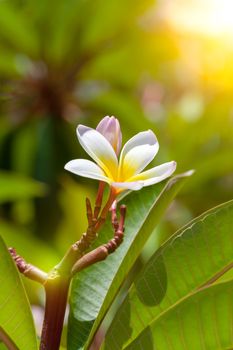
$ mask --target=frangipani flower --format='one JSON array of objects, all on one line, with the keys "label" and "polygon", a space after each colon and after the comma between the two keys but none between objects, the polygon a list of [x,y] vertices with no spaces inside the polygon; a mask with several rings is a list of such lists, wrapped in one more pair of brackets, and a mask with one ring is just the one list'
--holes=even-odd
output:
[{"label": "frangipani flower", "polygon": [[95,162],[85,159],[80,159],[72,160],[65,165],[65,169],[77,175],[102,181],[107,183],[114,189],[117,194],[126,190],[139,190],[143,187],[152,185],[162,181],[171,175],[176,170],[176,161],[168,162],[144,171],[144,168],[153,160],[159,149],[159,145],[155,134],[150,130],[144,131],[137,134],[126,143],[121,151],[119,158],[117,157],[121,144],[121,132],[119,123],[117,119],[113,117],[105,117],[99,124],[96,130],[83,125],[78,125],[77,130],[78,139],[81,145],[88,154]]}]

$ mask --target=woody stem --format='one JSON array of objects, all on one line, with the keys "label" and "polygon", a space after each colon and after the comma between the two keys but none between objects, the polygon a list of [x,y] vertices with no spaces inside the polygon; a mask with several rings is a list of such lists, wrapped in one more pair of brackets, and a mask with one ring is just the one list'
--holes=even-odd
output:
[{"label": "woody stem", "polygon": [[68,293],[70,282],[70,277],[66,276],[62,276],[58,274],[54,276],[49,277],[45,284],[46,299],[45,312],[40,345],[40,350],[59,350],[62,332],[65,313],[67,303]]}]

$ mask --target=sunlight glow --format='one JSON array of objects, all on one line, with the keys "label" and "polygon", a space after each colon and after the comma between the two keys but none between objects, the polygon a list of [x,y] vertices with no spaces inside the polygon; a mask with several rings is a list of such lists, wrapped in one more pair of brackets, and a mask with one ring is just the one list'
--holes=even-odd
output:
[{"label": "sunlight glow", "polygon": [[164,8],[165,15],[171,24],[178,30],[205,35],[205,36],[218,37],[227,36],[225,37],[233,36],[233,0],[168,0]]}]

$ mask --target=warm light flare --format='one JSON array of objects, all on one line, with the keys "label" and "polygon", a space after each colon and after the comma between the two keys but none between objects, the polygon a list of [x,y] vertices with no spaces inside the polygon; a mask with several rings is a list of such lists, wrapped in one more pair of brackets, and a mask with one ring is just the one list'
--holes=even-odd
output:
[{"label": "warm light flare", "polygon": [[227,36],[225,37],[233,36],[233,0],[169,0],[164,4],[164,15],[175,28],[179,30],[183,30],[208,36],[214,37],[218,37]]}]

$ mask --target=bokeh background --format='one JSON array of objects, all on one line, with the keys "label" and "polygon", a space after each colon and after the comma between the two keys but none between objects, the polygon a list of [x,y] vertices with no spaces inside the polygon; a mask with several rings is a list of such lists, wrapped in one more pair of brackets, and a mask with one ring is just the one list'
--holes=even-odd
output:
[{"label": "bokeh background", "polygon": [[[103,116],[112,115],[118,117],[121,123],[124,141],[138,132],[150,128],[156,133],[160,143],[160,151],[152,165],[175,159],[178,164],[177,173],[195,168],[196,172],[175,200],[144,254],[145,256],[155,249],[159,239],[163,239],[189,220],[205,210],[233,198],[233,2],[229,0],[166,0],[157,1],[145,0],[94,0],[50,0],[1,0],[0,5],[0,211],[0,233],[8,244],[15,247],[27,259],[45,269],[51,268],[58,260],[71,242],[77,240],[86,227],[84,200],[87,195],[93,200],[97,184],[93,181],[72,176],[64,171],[64,164],[73,158],[87,157],[77,141],[75,131],[78,122],[95,127]],[[43,295],[40,289],[32,283],[26,283],[32,304],[39,305],[43,302]]]}]

